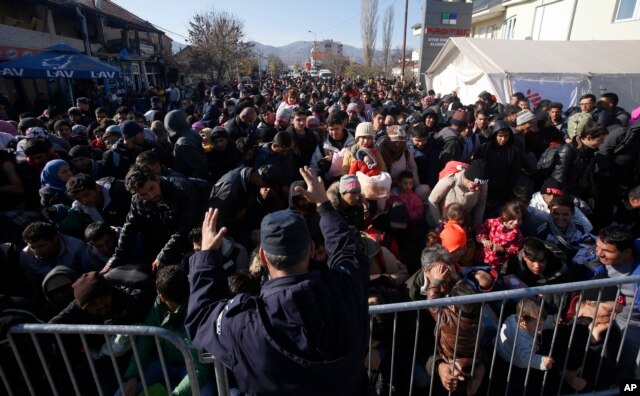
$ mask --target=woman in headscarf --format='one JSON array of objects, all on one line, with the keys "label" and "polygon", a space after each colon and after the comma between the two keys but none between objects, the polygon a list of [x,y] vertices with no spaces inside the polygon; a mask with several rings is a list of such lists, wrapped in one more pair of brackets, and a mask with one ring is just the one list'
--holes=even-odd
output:
[{"label": "woman in headscarf", "polygon": [[71,206],[73,200],[66,194],[66,183],[73,175],[69,164],[65,161],[58,158],[47,163],[41,173],[41,188],[39,192],[41,199],[41,205],[44,209],[56,204],[62,204],[66,206]]}]

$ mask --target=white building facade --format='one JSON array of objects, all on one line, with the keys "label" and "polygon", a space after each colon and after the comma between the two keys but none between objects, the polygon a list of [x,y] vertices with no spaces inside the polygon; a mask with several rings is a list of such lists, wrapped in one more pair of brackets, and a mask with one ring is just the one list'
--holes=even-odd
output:
[{"label": "white building facade", "polygon": [[528,40],[566,40],[570,41],[589,40],[640,40],[640,0],[480,0],[474,2],[471,36],[477,38]]}]

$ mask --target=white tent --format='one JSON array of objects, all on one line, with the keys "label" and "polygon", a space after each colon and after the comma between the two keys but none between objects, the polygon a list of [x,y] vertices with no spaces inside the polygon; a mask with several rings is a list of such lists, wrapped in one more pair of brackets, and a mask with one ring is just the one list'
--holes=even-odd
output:
[{"label": "white tent", "polygon": [[455,37],[449,39],[426,72],[427,87],[443,94],[455,89],[464,104],[474,103],[480,91],[492,92],[501,103],[508,103],[512,92],[522,92],[535,103],[542,98],[560,102],[567,106],[577,105],[580,95],[588,93],[598,96],[606,92],[616,92],[619,97],[619,105],[629,111],[640,105],[640,40],[618,41],[555,41],[501,40]]}]

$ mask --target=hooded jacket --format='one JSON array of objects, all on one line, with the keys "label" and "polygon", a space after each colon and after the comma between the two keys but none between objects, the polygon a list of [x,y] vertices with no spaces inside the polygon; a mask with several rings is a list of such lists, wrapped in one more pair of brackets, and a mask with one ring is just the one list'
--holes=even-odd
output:
[{"label": "hooded jacket", "polygon": [[193,131],[187,122],[186,115],[182,110],[173,110],[165,116],[164,123],[170,140],[173,145],[173,154],[175,161],[175,169],[186,177],[194,177],[203,179],[207,179],[207,163],[202,146],[202,141],[199,135]]},{"label": "hooded jacket", "polygon": [[523,257],[525,252],[521,249],[517,255],[510,258],[508,262],[506,272],[517,276],[521,280],[529,287],[542,286],[553,284],[563,283],[567,281],[567,274],[568,268],[566,263],[567,257],[561,250],[551,243],[545,242],[547,249],[546,262],[546,266],[542,274],[537,275],[530,271]]},{"label": "hooded jacket", "polygon": [[462,205],[466,216],[471,221],[467,223],[473,226],[479,225],[482,221],[486,204],[487,190],[487,184],[481,185],[478,191],[470,191],[464,184],[464,172],[462,171],[457,173],[448,175],[439,181],[433,189],[428,199],[429,210],[433,221],[437,222],[443,220],[443,215],[444,209],[454,202]]},{"label": "hooded jacket", "polygon": [[[362,148],[358,150],[356,155],[357,159],[351,162],[350,168],[348,173],[352,175],[356,174],[357,172],[361,172],[367,176],[375,176],[380,175],[381,171],[380,166],[376,159],[377,155],[376,156],[377,151],[374,149],[370,149]],[[364,161],[365,155],[371,159],[371,162],[368,164]]]},{"label": "hooded jacket", "polygon": [[210,352],[234,373],[240,391],[246,394],[333,395],[361,395],[368,394],[363,360],[367,350],[369,323],[367,299],[368,260],[357,248],[353,235],[346,223],[330,205],[324,204],[318,208],[321,215],[320,223],[328,255],[328,272],[315,271],[281,277],[267,281],[257,298],[242,293],[227,301],[228,289],[226,276],[220,268],[223,262],[218,251],[198,251],[190,260],[190,284],[192,292],[190,296],[186,327],[194,345]]},{"label": "hooded jacket", "polygon": [[233,237],[237,237],[234,233],[241,230],[236,229],[240,224],[240,219],[238,214],[249,207],[251,201],[256,198],[258,191],[250,182],[251,173],[255,169],[248,167],[243,167],[234,169],[223,175],[213,187],[210,195],[209,204],[210,207],[220,209],[222,224],[228,228],[230,233]]},{"label": "hooded jacket", "polygon": [[[514,143],[513,131],[509,128],[494,130],[491,135],[490,141],[482,144],[473,156],[474,159],[485,159],[487,166],[487,170],[489,175],[488,194],[488,199],[499,202],[504,202],[508,200],[511,195],[520,174],[520,153],[518,148]],[[507,130],[509,133],[509,139],[504,146],[497,145],[496,135],[499,130]]]},{"label": "hooded jacket", "polygon": [[439,170],[443,169],[447,162],[452,161],[459,161],[462,159],[463,151],[463,144],[459,132],[450,127],[446,127],[436,134],[436,140],[440,149],[439,160]]}]

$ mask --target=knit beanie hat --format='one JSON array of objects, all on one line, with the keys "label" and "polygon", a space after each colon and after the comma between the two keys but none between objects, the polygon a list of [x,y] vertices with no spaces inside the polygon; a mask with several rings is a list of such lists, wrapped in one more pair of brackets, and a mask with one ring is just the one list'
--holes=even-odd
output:
[{"label": "knit beanie hat", "polygon": [[460,110],[456,110],[453,116],[450,121],[451,125],[460,126],[466,126],[468,121],[468,117],[466,112],[464,110],[458,109]]},{"label": "knit beanie hat", "polygon": [[357,125],[355,133],[355,137],[356,141],[359,137],[366,137],[368,136],[373,137],[375,132],[374,129],[373,124],[370,122],[362,122]]},{"label": "knit beanie hat", "polygon": [[202,121],[198,121],[194,123],[191,126],[194,131],[198,133],[204,129],[205,127],[204,123]]},{"label": "knit beanie hat", "polygon": [[558,196],[564,196],[564,190],[562,186],[556,179],[552,178],[547,178],[543,183],[541,187],[540,194],[548,194]]},{"label": "knit beanie hat", "polygon": [[137,133],[143,132],[144,129],[135,121],[133,120],[127,120],[120,124],[120,128],[125,139],[130,139],[134,137]]},{"label": "knit beanie hat", "polygon": [[535,119],[535,115],[529,110],[524,109],[517,113],[516,124],[519,126],[526,123],[534,120]]},{"label": "knit beanie hat", "polygon": [[345,175],[341,177],[339,184],[339,190],[340,194],[351,193],[361,193],[361,186],[356,175]]},{"label": "knit beanie hat", "polygon": [[488,173],[485,160],[481,159],[476,159],[471,162],[469,166],[465,171],[465,178],[477,184],[488,184]]},{"label": "knit beanie hat", "polygon": [[113,135],[122,136],[122,132],[120,127],[117,125],[112,125],[108,127],[107,128],[104,134],[103,133],[103,138],[105,138],[110,135]]},{"label": "knit beanie hat", "polygon": [[110,291],[110,286],[104,277],[98,271],[92,271],[81,275],[72,285],[75,300],[82,309],[88,304],[96,299],[105,295]]},{"label": "knit beanie hat", "polygon": [[451,253],[460,248],[466,246],[467,240],[466,233],[464,229],[457,222],[450,221],[445,224],[444,228],[440,234],[441,244],[449,253]]}]

